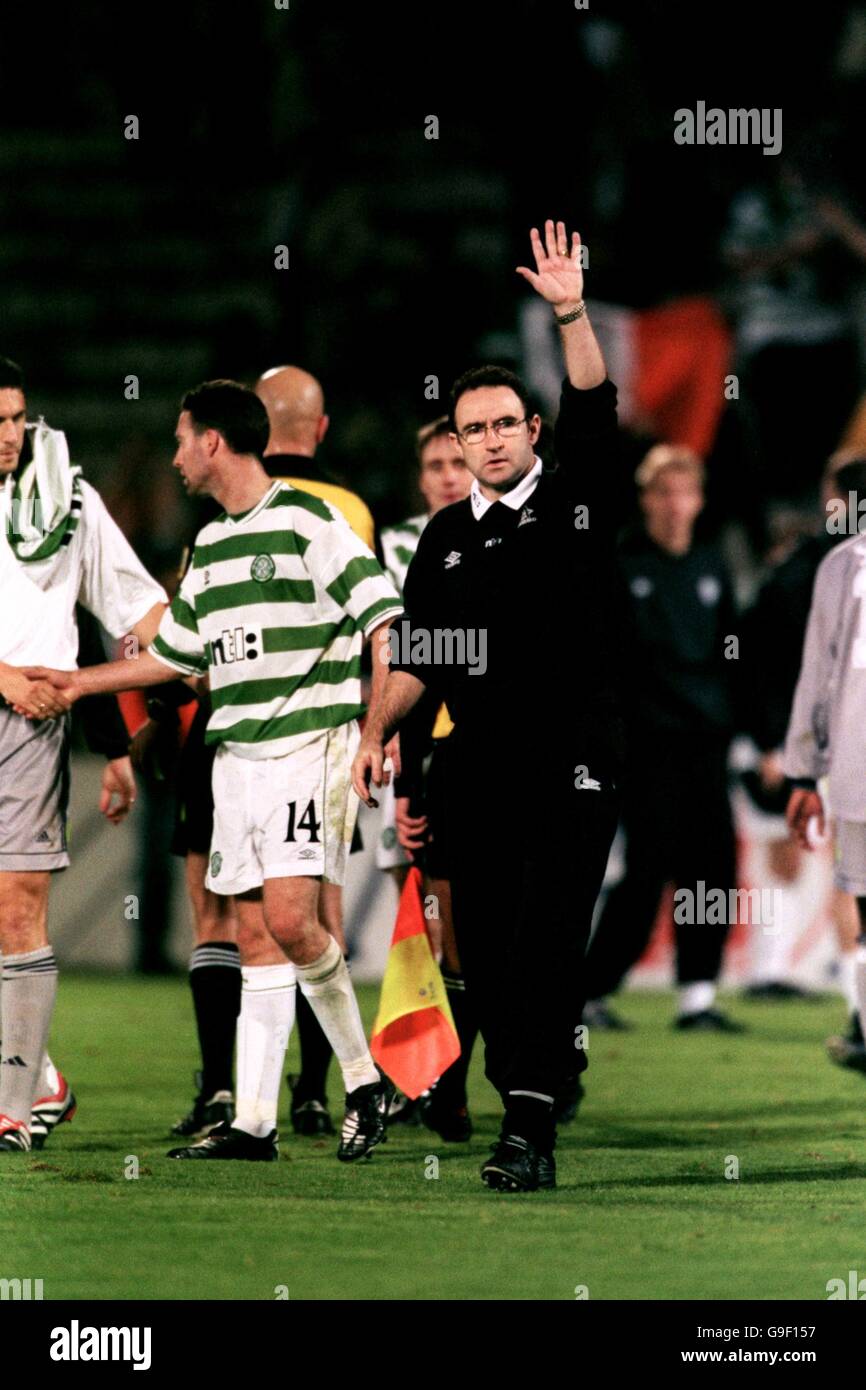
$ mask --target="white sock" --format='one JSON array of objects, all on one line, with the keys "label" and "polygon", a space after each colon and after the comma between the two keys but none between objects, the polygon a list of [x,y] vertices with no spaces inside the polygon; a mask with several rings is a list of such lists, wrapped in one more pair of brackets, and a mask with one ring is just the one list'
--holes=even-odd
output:
[{"label": "white sock", "polygon": [[786,884],[768,871],[761,882],[767,886],[762,891],[761,903],[763,907],[763,892],[772,893],[771,920],[760,922],[753,921],[749,929],[751,950],[751,968],[748,983],[755,986],[784,982],[788,979],[791,948],[796,938],[801,919],[798,886]]},{"label": "white sock", "polygon": [[856,977],[857,963],[857,953],[856,949],[840,952],[838,959],[838,976],[839,986],[844,998],[849,1014],[858,1011],[858,1001]]},{"label": "white sock", "polygon": [[710,981],[699,981],[680,986],[678,991],[680,1016],[687,1015],[705,1011],[711,1008],[715,1001],[716,989],[714,982]]},{"label": "white sock", "polygon": [[39,1079],[37,1084],[35,1100],[41,1099],[56,1094],[59,1087],[59,1075],[47,1052],[43,1055],[42,1066]]},{"label": "white sock", "polygon": [[265,1137],[275,1130],[284,1058],[295,1017],[295,969],[289,962],[278,965],[242,967],[241,1007],[237,1024],[237,1083],[236,1116],[232,1126],[256,1137]]},{"label": "white sock", "polygon": [[[857,1009],[862,1030],[866,1024],[866,945],[859,943],[855,952],[856,960],[855,976]],[[866,1037],[866,1030],[863,1035]]]},{"label": "white sock", "polygon": [[295,965],[297,980],[333,1050],[340,1066],[346,1091],[350,1093],[361,1086],[378,1082],[379,1074],[369,1050],[350,976],[340,949],[334,938],[330,938],[328,947],[319,959],[305,966]]}]

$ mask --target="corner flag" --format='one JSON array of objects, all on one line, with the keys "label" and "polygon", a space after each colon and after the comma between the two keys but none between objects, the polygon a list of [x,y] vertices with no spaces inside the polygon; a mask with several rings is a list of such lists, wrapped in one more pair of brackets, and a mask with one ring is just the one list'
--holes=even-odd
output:
[{"label": "corner flag", "polygon": [[435,1082],[460,1054],[460,1046],[442,978],[431,949],[424,918],[421,871],[414,865],[409,871],[402,893],[371,1040],[371,1053],[386,1074],[409,1098],[414,1099]]}]

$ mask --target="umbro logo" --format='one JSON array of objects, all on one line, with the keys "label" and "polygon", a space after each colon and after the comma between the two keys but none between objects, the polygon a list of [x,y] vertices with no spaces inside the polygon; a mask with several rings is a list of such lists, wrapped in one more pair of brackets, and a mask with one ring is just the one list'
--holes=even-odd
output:
[{"label": "umbro logo", "polygon": [[525,506],[522,511],[518,523],[518,528],[524,525],[536,521],[537,517],[534,511],[531,507]]},{"label": "umbro logo", "polygon": [[3,1065],[7,1065],[21,1067],[25,1067],[27,1065],[21,1057],[17,1055],[3,1059]]},{"label": "umbro logo", "polygon": [[460,562],[461,558],[461,552],[451,551],[445,558],[444,564],[446,569],[452,568]]},{"label": "umbro logo", "polygon": [[302,859],[312,859],[318,857],[317,851],[310,848],[306,848],[298,852],[298,857]]}]

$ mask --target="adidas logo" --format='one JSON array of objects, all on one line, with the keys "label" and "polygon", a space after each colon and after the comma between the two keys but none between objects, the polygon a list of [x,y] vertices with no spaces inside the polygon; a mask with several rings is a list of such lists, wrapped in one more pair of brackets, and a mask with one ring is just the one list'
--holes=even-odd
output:
[{"label": "adidas logo", "polygon": [[525,506],[522,511],[518,523],[518,528],[526,524],[536,521],[537,517],[531,507]]},{"label": "adidas logo", "polygon": [[51,837],[47,830],[43,830],[36,838],[36,843],[50,843]]},{"label": "adidas logo", "polygon": [[461,552],[451,551],[445,558],[444,564],[446,568],[451,568],[457,565],[461,559]]},{"label": "adidas logo", "polygon": [[3,1065],[8,1065],[12,1066],[25,1067],[27,1065],[21,1057],[17,1055],[3,1059]]}]

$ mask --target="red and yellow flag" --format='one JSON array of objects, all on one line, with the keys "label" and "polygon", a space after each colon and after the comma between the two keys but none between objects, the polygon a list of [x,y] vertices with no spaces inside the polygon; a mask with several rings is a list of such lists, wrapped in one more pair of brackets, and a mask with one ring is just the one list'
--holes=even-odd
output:
[{"label": "red and yellow flag", "polygon": [[385,1073],[409,1098],[414,1099],[434,1083],[460,1054],[460,1046],[441,974],[432,952],[424,918],[421,873],[414,865],[409,871],[402,893],[371,1040],[371,1054]]}]

